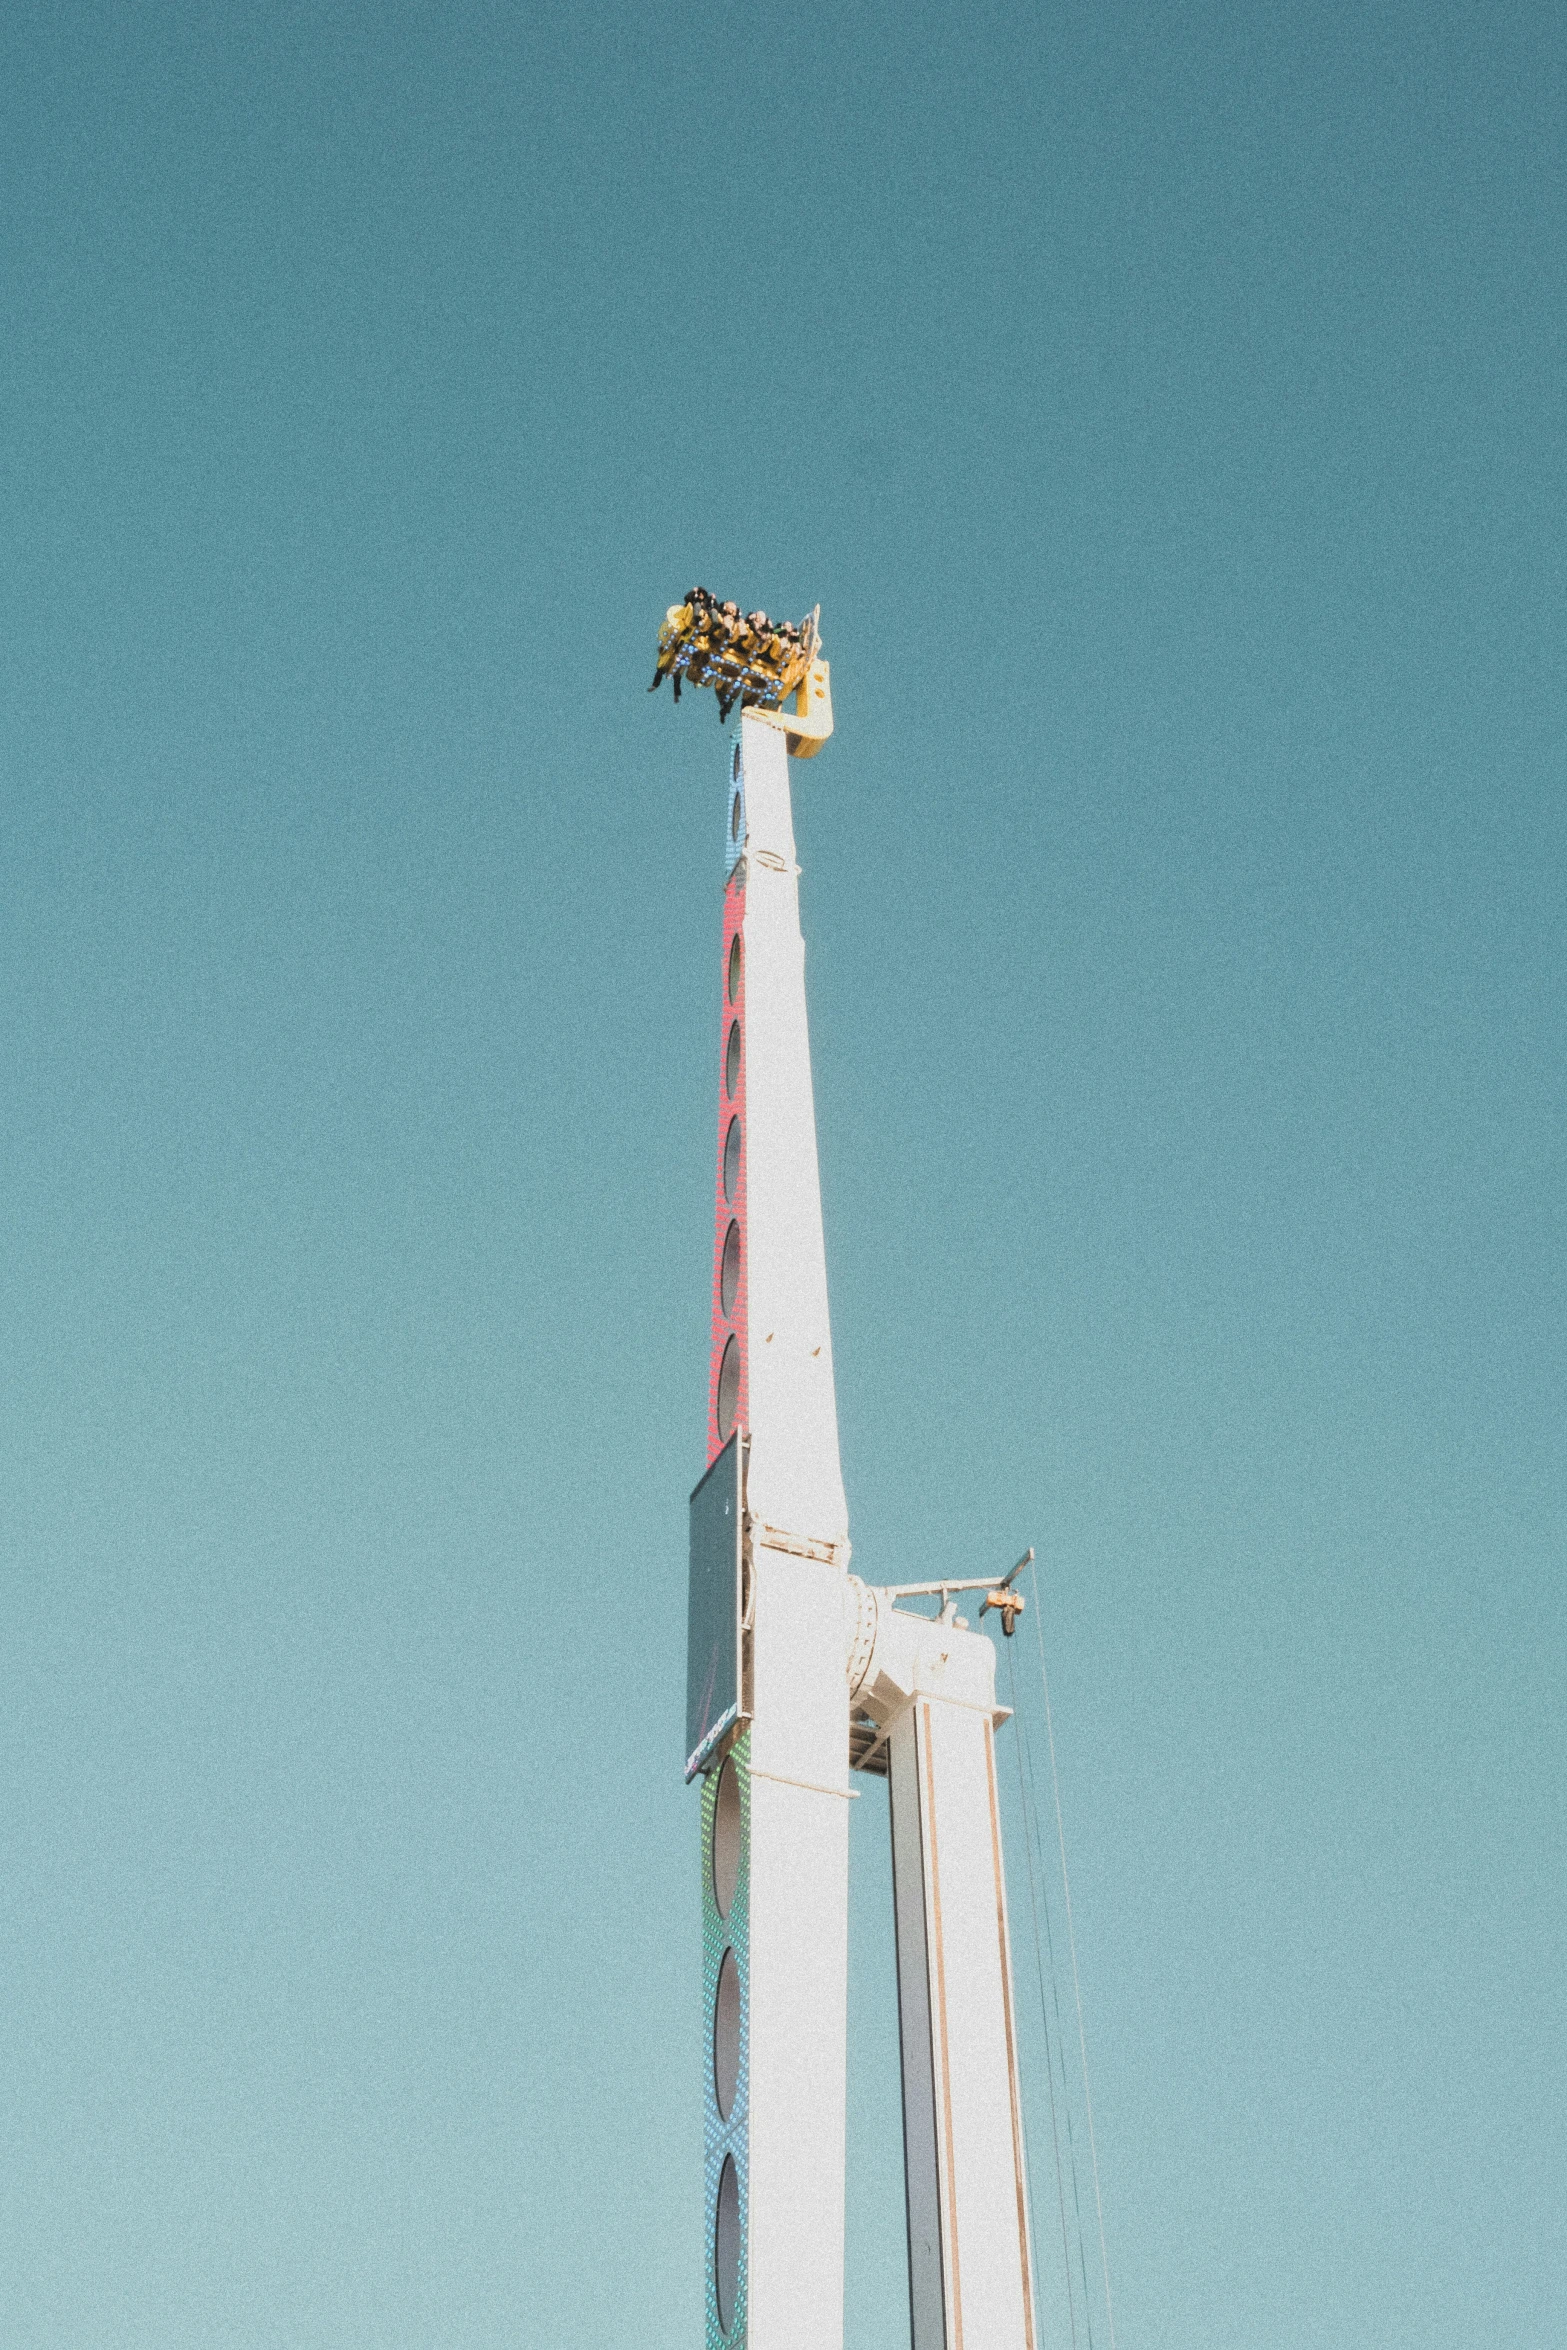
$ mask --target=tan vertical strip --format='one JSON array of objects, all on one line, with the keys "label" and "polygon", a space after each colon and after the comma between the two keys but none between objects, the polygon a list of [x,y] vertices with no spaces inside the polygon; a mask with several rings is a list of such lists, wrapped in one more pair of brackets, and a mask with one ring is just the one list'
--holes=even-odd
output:
[{"label": "tan vertical strip", "polygon": [[1028,2350],[1034,2350],[1035,2332],[1031,2288],[1025,2174],[1006,1913],[992,1725],[985,1723],[985,1738],[1000,1964],[1006,2032],[1020,2262]]},{"label": "tan vertical strip", "polygon": [[933,1910],[937,2004],[940,2021],[942,2096],[946,2158],[946,2180],[951,2261],[953,2319],[955,2332],[953,2350],[962,2350],[963,2329],[954,2145],[950,2087],[950,2064],[935,1802],[931,1712],[928,1702],[921,1705],[925,1766],[932,1906]]}]

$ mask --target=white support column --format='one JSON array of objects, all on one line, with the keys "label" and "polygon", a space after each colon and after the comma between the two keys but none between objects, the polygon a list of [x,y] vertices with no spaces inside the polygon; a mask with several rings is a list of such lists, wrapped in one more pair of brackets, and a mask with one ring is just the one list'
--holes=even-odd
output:
[{"label": "white support column", "polygon": [[747,1256],[747,1367],[751,1442],[748,1505],[758,1527],[847,1549],[847,1510],[840,1465],[799,903],[787,752],[778,731],[747,717],[740,725],[743,843]]},{"label": "white support column", "polygon": [[994,1647],[959,1620],[932,1621],[902,1613],[878,1593],[878,1633],[856,1700],[885,1728],[889,1764],[903,2080],[913,2350],[1036,2350],[1031,2252],[994,1743]]},{"label": "white support column", "polygon": [[[741,718],[744,795],[748,1401],[751,1447],[746,1501],[752,1529],[751,1947],[750,2350],[842,2350],[847,1995],[848,1751],[843,1602],[848,1520],[840,1466],[789,772],[784,740],[776,730]],[[813,1558],[777,1546],[781,1537],[827,1554]]]},{"label": "white support column", "polygon": [[[716,2204],[726,2157],[740,2179],[738,2275],[727,2332],[711,2272],[707,2292],[709,2350],[842,2350],[847,1983],[848,1725],[844,1599],[849,1541],[839,1454],[787,750],[778,730],[741,717],[728,806],[731,853],[724,931],[725,978],[709,1458],[737,1426],[747,1431],[747,1731],[731,1758],[744,1783],[743,1934],[734,1937],[741,2001],[742,2091],[725,2132],[709,2091],[708,2260],[717,2263],[724,2234]],[[709,1893],[708,2032],[716,2032],[722,1927]]]},{"label": "white support column", "polygon": [[847,1973],[848,1771],[841,1569],[758,1547],[755,1552],[754,1721],[751,1737],[750,2184],[749,2350],[841,2350],[843,2331]]}]

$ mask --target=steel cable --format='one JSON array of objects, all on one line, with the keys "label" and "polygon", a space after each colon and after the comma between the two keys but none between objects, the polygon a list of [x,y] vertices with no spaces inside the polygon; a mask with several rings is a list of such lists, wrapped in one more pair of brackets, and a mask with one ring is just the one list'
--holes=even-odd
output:
[{"label": "steel cable", "polygon": [[[1038,1858],[1049,1967],[1051,2000],[1056,2023],[1055,2046],[1061,2070],[1062,2107],[1065,2119],[1075,2229],[1084,2302],[1088,2350],[1093,2350],[1092,2307],[1086,2264],[1086,2233],[1083,2225],[1072,2106],[1065,2056],[1066,2037],[1060,2016],[1059,1973],[1055,1955],[1048,1880],[1044,1865],[1041,1818],[1033,1760],[1033,1740],[1025,1717],[1018,1717],[1023,1731],[1023,1749],[1029,1792],[1026,1826],[1038,1840]],[[1036,1566],[1035,1604],[1038,1608],[1038,1571]]]},{"label": "steel cable", "polygon": [[1042,1630],[1039,1588],[1039,1568],[1035,1566],[1035,1614],[1037,1642],[1048,1739],[1064,1901],[1067,1920],[1086,2115],[1099,2238],[1110,2350],[1116,2349],[1105,2227],[1086,2052],[1086,2039],[1067,1862],[1052,1715]]},{"label": "steel cable", "polygon": [[1025,1782],[1022,1724],[1018,1713],[1016,1671],[1011,1642],[1006,1643],[1006,1651],[1015,1733],[1013,1741],[1017,1764],[1035,1958],[1035,1974],[1044,2036],[1055,2170],[1063,2250],[1063,2270],[1066,2287],[1072,2350],[1076,2350],[1075,2298],[1072,2283],[1051,2038],[1045,1999],[1044,1964],[1040,1935],[1034,1840],[1030,1832],[1030,1809]]}]

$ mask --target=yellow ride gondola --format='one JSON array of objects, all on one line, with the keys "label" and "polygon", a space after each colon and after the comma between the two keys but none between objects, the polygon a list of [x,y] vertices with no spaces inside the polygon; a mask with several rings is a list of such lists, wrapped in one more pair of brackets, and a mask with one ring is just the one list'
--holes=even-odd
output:
[{"label": "yellow ride gondola", "polygon": [[677,700],[682,682],[715,688],[722,720],[735,705],[773,710],[803,679],[817,650],[818,632],[815,614],[799,624],[773,623],[763,611],[742,614],[737,603],[719,603],[706,589],[694,588],[682,603],[671,607],[660,630],[657,666],[650,691],[657,690],[666,676],[672,677]]},{"label": "yellow ride gondola", "polygon": [[[721,602],[698,586],[679,604],[671,606],[660,629],[656,670],[649,692],[656,691],[668,676],[677,702],[683,683],[714,688],[721,722],[738,705],[765,717],[787,733],[790,753],[810,757],[829,736],[832,725],[827,663],[820,658],[819,608],[800,623],[774,623],[762,610],[743,615],[737,603]],[[796,709],[786,712],[781,705],[793,693]]]}]

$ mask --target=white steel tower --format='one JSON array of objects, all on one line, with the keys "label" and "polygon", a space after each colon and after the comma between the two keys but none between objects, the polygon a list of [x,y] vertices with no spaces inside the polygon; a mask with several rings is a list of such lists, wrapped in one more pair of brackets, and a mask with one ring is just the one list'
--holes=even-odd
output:
[{"label": "white steel tower", "polygon": [[[658,674],[714,685],[742,710],[726,746],[721,1042],[707,1471],[692,1497],[687,1778],[702,1777],[706,2350],[842,2350],[848,1857],[850,1770],[888,1776],[892,1819],[913,2350],[1037,2350],[994,1748],[994,1644],[959,1617],[954,1592],[983,1590],[1007,1631],[1022,1601],[982,1577],[876,1589],[853,1577],[839,1453],[788,758],[814,754],[832,730],[829,682],[813,622],[767,639],[773,624],[694,593],[665,623]],[[934,1619],[895,1604],[926,1593],[941,1603]]]}]

